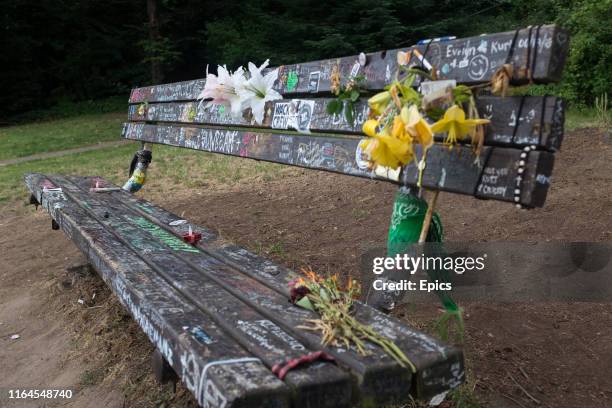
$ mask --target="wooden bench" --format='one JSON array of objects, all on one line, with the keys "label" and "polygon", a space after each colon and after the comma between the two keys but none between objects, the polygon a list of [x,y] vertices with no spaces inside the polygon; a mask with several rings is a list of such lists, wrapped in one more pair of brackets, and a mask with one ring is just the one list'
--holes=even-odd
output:
[{"label": "wooden bench", "polygon": [[[369,306],[357,302],[354,316],[394,341],[416,366],[415,372],[401,366],[378,347],[371,344],[365,357],[354,350],[330,346],[323,348],[334,360],[296,366],[281,380],[270,369],[291,359],[297,360],[321,350],[321,334],[296,328],[313,314],[289,303],[289,283],[299,275],[247,250],[221,240],[217,235],[116,187],[101,178],[30,174],[25,181],[33,196],[32,202],[44,205],[58,228],[77,244],[158,349],[158,366],[171,366],[202,406],[301,407],[375,406],[406,403],[410,398],[437,399],[465,381],[463,354],[460,348],[446,345]],[[356,56],[284,66],[275,87],[286,99],[268,103],[263,125],[254,127],[247,115],[236,121],[218,106],[202,108],[197,100],[205,81],[199,80],[134,89],[130,95],[129,122],[124,125],[123,136],[128,139],[183,147],[387,181],[406,187],[415,187],[418,172],[412,163],[400,170],[370,171],[358,152],[362,124],[369,110],[365,101],[356,101],[355,124],[326,113],[332,70],[338,70],[344,79],[357,71],[365,75],[369,90],[383,89],[398,66],[398,51],[418,50],[439,71],[439,76],[456,79],[458,83],[476,84],[485,82],[507,58],[509,44],[517,44],[512,62],[518,67],[529,66],[530,74],[516,69],[512,82],[551,82],[559,79],[568,45],[567,33],[553,25],[368,54],[365,60]],[[423,187],[538,207],[544,204],[553,165],[554,152],[560,148],[563,134],[563,101],[556,97],[506,97],[482,96],[477,99],[479,111],[490,120],[478,165],[470,146],[458,146],[451,151],[440,143],[431,147],[423,179]],[[203,238],[195,245],[187,245],[182,238],[189,230]],[[523,146],[535,147],[525,158]],[[93,186],[106,192],[90,191]]]}]

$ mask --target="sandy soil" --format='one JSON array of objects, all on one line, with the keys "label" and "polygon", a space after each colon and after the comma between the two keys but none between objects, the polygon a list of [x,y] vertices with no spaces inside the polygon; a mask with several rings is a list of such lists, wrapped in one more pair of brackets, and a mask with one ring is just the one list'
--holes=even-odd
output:
[{"label": "sandy soil", "polygon": [[[113,407],[192,406],[194,402],[179,384],[176,394],[169,388],[156,385],[148,368],[152,347],[95,273],[88,272],[87,268],[67,268],[84,263],[81,255],[60,232],[50,230],[50,218],[40,211],[7,208],[8,217],[0,221],[0,246],[3,257],[0,269],[0,389],[66,387],[75,390],[75,398],[60,405],[74,407],[103,406]],[[384,244],[395,187],[384,183],[297,169],[280,181],[245,181],[229,187],[177,191],[172,197],[161,197],[154,191],[145,191],[145,196],[190,220],[217,230],[222,236],[291,267],[310,266],[321,273],[349,274],[357,268],[362,249]],[[612,365],[612,304],[488,304],[472,302],[464,305],[467,325],[465,347],[470,379],[469,386],[486,407],[612,407],[612,378],[607,374]],[[476,200],[472,198],[448,194],[440,195],[439,208],[449,241],[502,241],[507,240],[552,241],[612,241],[612,141],[596,130],[582,130],[567,134],[563,152],[558,153],[553,182],[545,208],[521,212],[509,204]],[[429,330],[438,310],[432,305],[403,305],[393,313],[415,326]],[[5,406],[44,406],[12,402]],[[22,337],[14,341],[9,338],[15,333]]]}]

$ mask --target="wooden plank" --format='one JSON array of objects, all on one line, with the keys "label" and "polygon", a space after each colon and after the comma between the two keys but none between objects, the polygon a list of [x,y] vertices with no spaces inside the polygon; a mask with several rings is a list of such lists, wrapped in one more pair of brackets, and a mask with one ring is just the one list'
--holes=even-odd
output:
[{"label": "wooden plank", "polygon": [[[416,395],[426,399],[456,386],[464,380],[463,358],[460,350],[449,346],[443,346],[439,343],[395,319],[357,301],[355,309],[361,321],[370,325],[376,330],[392,338],[400,348],[407,351],[408,358],[416,358],[426,366],[433,369],[422,370],[416,377]],[[202,234],[202,240],[197,246],[204,252],[237,269],[285,297],[289,297],[289,283],[300,276],[294,271],[276,264],[249,251],[221,239],[213,232],[200,226],[180,222],[180,217],[160,207],[125,192],[113,192],[111,195],[132,208],[150,221],[179,237],[188,231],[189,225],[195,231]],[[85,186],[89,182],[81,181]]]},{"label": "wooden plank", "polygon": [[[463,358],[460,350],[444,345],[425,335],[408,327],[361,303],[356,303],[356,315],[360,320],[393,339],[417,366],[419,371],[416,377],[417,395],[422,398],[430,397],[454,387],[463,381]],[[291,312],[292,308],[280,310],[278,305],[285,305],[289,296],[288,282],[297,275],[262,258],[252,255],[246,258],[247,250],[226,244],[220,250],[218,237],[212,232],[198,226],[190,225],[196,231],[202,233],[203,239],[202,244],[198,246],[206,256],[189,253],[182,257],[192,258],[193,263],[208,271],[212,271],[210,257],[226,264],[264,285],[268,290],[262,292],[261,286],[249,285],[242,279],[235,280],[238,275],[225,272],[215,274],[219,278],[246,295],[258,306],[264,308],[270,307],[284,315]],[[163,230],[180,237],[190,228],[187,223],[174,225],[180,218],[143,200],[138,200],[127,193],[115,192],[101,198],[108,205],[122,205],[136,212]],[[84,188],[92,184],[92,180],[71,177],[70,179]],[[282,272],[276,279],[270,280],[272,270]],[[265,278],[261,279],[263,269]],[[433,379],[431,373],[436,373]],[[295,320],[300,321],[298,315]]]},{"label": "wooden plank", "polygon": [[84,254],[151,340],[181,378],[185,385],[194,395],[199,404],[203,406],[207,404],[245,407],[289,407],[289,389],[264,366],[224,333],[210,318],[185,300],[178,292],[159,277],[132,251],[125,246],[117,245],[111,233],[90,217],[68,197],[57,189],[58,184],[40,174],[30,174],[25,177],[27,186],[62,229]]},{"label": "wooden plank", "polygon": [[[253,127],[270,129],[295,130],[301,133],[316,132],[334,132],[350,134],[362,134],[361,127],[368,117],[369,109],[365,100],[358,101],[355,105],[355,120],[353,124],[348,123],[343,115],[329,115],[325,110],[330,98],[319,98],[315,99],[291,99],[267,102],[263,125],[257,126],[247,117],[236,119],[221,105],[205,106],[196,101],[188,102],[157,103],[149,104],[145,110],[136,105],[129,105],[128,120],[136,122],[158,122],[224,126]],[[564,118],[564,104],[562,99],[554,96],[519,96],[502,98],[493,96],[482,96],[477,99],[477,108],[482,116],[492,121],[485,128],[485,145],[518,146],[535,145],[539,148],[555,151],[559,150],[563,136]],[[443,141],[447,135],[437,133],[436,140]],[[517,130],[517,116],[520,112]]]},{"label": "wooden plank", "polygon": [[[542,207],[545,201],[554,163],[554,155],[548,152],[534,151],[528,153],[526,159],[520,159],[523,151],[516,149],[488,147],[484,147],[479,158],[482,168],[474,162],[474,156],[467,147],[463,150],[442,148],[429,150],[427,158],[427,166],[423,174],[423,185],[427,188],[451,192],[467,194],[471,193],[476,197],[484,199],[491,199],[518,203],[527,207]],[[416,185],[419,173],[416,164],[411,163],[402,169],[401,184],[408,186]],[[520,174],[520,164],[521,160],[525,161],[524,172]],[[515,200],[515,189],[520,190],[519,201]]]},{"label": "wooden plank", "polygon": [[[334,135],[315,135],[279,133],[260,133],[247,130],[161,125],[157,126],[140,123],[126,123],[123,130],[123,137],[130,139],[194,149],[340,173],[360,177],[387,179],[408,186],[417,186],[418,172],[415,164],[411,163],[403,169],[401,180],[398,172],[392,171],[374,174],[366,168],[368,164],[357,158],[359,138]],[[473,195],[479,198],[515,202],[515,188],[520,190],[520,204],[526,207],[541,207],[545,201],[553,165],[553,155],[547,152],[537,151],[529,153],[519,185],[517,181],[522,151],[518,149],[484,146],[477,162],[471,148],[466,146],[457,146],[450,150],[445,146],[437,144],[429,150],[426,167],[423,174],[423,187],[464,194]]]},{"label": "wooden plank", "polygon": [[[312,349],[321,349],[321,337],[318,333],[296,329],[308,319],[316,317],[313,313],[290,304],[288,299],[258,282],[199,250],[193,251],[181,251],[179,256],[158,240],[161,233],[155,230],[155,224],[145,225],[144,218],[134,213],[130,207],[112,200],[112,196],[101,194],[94,197],[82,190],[79,192],[69,187],[67,183],[62,183],[66,188],[66,193],[89,208],[90,214],[113,230],[117,236],[125,237],[121,242],[131,246],[138,242],[138,250],[145,252],[147,261],[157,267],[159,273],[166,275],[168,280],[180,282],[182,292],[194,302],[204,308],[209,309],[204,302],[212,302],[219,309],[226,307],[233,309],[232,305],[227,305],[226,296],[212,300],[216,296],[213,282],[224,288],[215,290],[221,292],[226,291],[248,304],[260,313]],[[403,401],[408,397],[412,378],[410,369],[401,367],[380,348],[372,344],[367,344],[369,356],[361,356],[354,348],[346,349],[329,346],[324,349],[334,356],[340,364],[348,368],[355,374],[361,394],[361,398],[373,403],[380,404]],[[342,402],[342,394],[330,399],[336,403]],[[420,364],[420,357],[415,355],[415,364]],[[108,219],[102,216],[108,212]],[[386,393],[379,393],[382,388]]]},{"label": "wooden plank", "polygon": [[[106,194],[89,193],[89,184],[84,191],[63,176],[53,176],[53,180],[63,188],[64,194],[84,208],[89,216],[106,226],[113,234],[117,243],[125,246],[138,253],[146,254],[142,258],[146,264],[154,270],[193,304],[205,311],[222,328],[251,353],[269,367],[289,359],[297,359],[310,352],[308,348],[289,333],[230,293],[182,260],[186,256],[200,251],[161,230],[156,233],[146,220],[120,206],[103,199]],[[285,381],[293,390],[293,405],[303,407],[350,406],[351,398],[351,385],[349,376],[331,363],[321,362],[297,368],[287,374]]]},{"label": "wooden plank", "polygon": [[[358,62],[358,56],[353,56],[281,66],[278,80],[274,87],[284,95],[289,96],[317,93],[328,93],[330,89],[330,77],[333,69],[338,69],[344,83],[354,72],[365,75],[367,79],[367,87],[372,90],[378,90],[390,83],[398,65],[397,60],[398,51],[409,52],[416,49],[436,68],[440,79],[456,79],[459,83],[474,84],[489,81],[494,72],[507,60],[515,31],[502,32],[444,42],[440,42],[372,53],[368,53],[366,65],[361,67]],[[529,61],[529,68],[536,60],[532,78],[539,83],[555,82],[560,80],[569,46],[569,35],[566,31],[555,25],[545,25],[537,27],[520,29],[515,44],[512,61],[515,67],[512,83],[517,84],[527,83],[528,77],[524,69]],[[184,100],[194,100],[204,87],[204,79],[132,89],[129,103],[152,102],[164,102]]]}]

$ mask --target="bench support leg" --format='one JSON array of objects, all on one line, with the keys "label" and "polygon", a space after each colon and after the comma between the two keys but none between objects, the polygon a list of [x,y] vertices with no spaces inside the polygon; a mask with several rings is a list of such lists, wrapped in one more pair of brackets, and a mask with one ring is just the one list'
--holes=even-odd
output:
[{"label": "bench support leg", "polygon": [[168,362],[162,355],[158,349],[155,350],[152,356],[152,369],[156,380],[161,384],[166,384],[170,382],[174,384],[174,389],[176,392],[176,384],[178,380],[178,377],[173,369]]}]

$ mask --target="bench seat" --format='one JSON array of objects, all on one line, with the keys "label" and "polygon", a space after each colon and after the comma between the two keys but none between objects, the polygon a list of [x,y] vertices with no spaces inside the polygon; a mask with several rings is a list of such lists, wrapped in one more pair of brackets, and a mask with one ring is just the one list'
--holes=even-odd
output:
[{"label": "bench seat", "polygon": [[[161,208],[121,190],[99,177],[70,177],[54,175],[28,174],[25,179],[35,201],[47,210],[54,221],[85,255],[202,406],[289,407],[320,407],[406,403],[412,397],[429,399],[456,387],[464,381],[463,355],[460,349],[446,345],[364,304],[357,303],[355,310],[357,318],[393,340],[416,366],[416,373],[401,367],[378,347],[370,344],[370,354],[364,357],[352,349],[326,347],[325,351],[335,358],[335,362],[322,361],[294,368],[282,381],[270,370],[274,365],[321,349],[320,334],[295,328],[314,315],[288,302],[288,283],[297,276],[295,272],[221,239],[208,229],[194,225]],[[203,237],[194,247],[181,239],[190,227]],[[104,188],[106,192],[90,192],[93,186]]]}]

